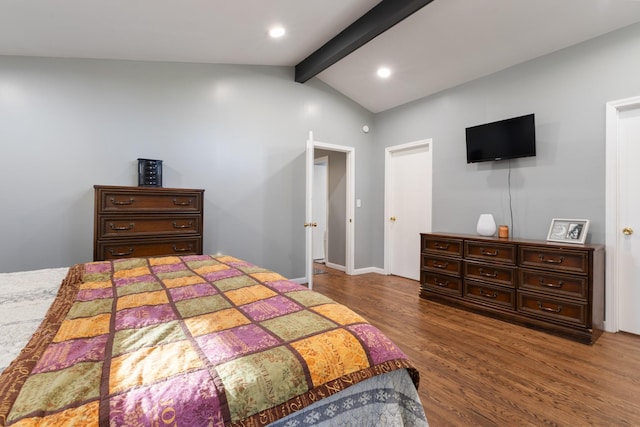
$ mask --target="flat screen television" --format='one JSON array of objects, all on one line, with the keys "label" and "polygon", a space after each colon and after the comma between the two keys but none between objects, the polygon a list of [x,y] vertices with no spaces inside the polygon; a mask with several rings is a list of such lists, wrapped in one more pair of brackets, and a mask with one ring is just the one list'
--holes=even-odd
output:
[{"label": "flat screen television", "polygon": [[531,114],[489,123],[466,128],[466,141],[467,163],[471,163],[535,156],[536,152],[535,123],[534,114]]}]

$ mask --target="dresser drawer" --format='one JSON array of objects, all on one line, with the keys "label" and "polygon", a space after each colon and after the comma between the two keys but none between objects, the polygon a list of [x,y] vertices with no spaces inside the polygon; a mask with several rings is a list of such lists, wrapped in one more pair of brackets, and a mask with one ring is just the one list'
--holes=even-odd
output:
[{"label": "dresser drawer", "polygon": [[421,274],[421,288],[425,290],[454,295],[460,297],[462,294],[462,279],[457,277],[448,276],[430,272],[422,271]]},{"label": "dresser drawer", "polygon": [[517,310],[528,315],[556,322],[567,323],[584,327],[590,327],[587,321],[587,313],[588,305],[559,298],[550,297],[541,295],[531,294],[524,292],[519,292]]},{"label": "dresser drawer", "polygon": [[526,246],[520,245],[519,250],[520,266],[578,273],[585,274],[589,274],[589,252],[585,250],[574,250],[557,248]]},{"label": "dresser drawer", "polygon": [[462,257],[463,251],[463,243],[462,239],[457,239],[442,237],[442,238],[430,235],[422,235],[422,251],[441,253],[441,254]]},{"label": "dresser drawer", "polygon": [[142,237],[150,235],[166,235],[197,234],[201,232],[201,227],[200,216],[195,215],[193,216],[135,216],[131,215],[124,218],[121,216],[100,216],[99,221],[98,240],[106,237],[127,236],[135,236]]},{"label": "dresser drawer", "polygon": [[198,236],[191,238],[155,239],[120,241],[111,240],[97,243],[97,254],[100,260],[105,260],[122,258],[155,256],[168,255],[183,255],[202,254],[201,240]]},{"label": "dresser drawer", "polygon": [[113,189],[103,189],[99,191],[98,205],[97,208],[99,213],[118,212],[187,212],[200,212],[202,208],[202,202],[201,193],[180,191],[153,191],[149,189],[138,189],[132,191]]},{"label": "dresser drawer", "polygon": [[450,258],[434,256],[429,254],[422,254],[421,257],[422,258],[421,267],[422,269],[429,270],[437,272],[444,274],[451,274],[456,276],[460,276],[462,271],[462,260],[454,258]]},{"label": "dresser drawer", "polygon": [[516,246],[513,244],[505,244],[477,241],[465,241],[464,246],[464,257],[467,259],[472,259],[495,262],[506,263],[514,265],[516,264]]},{"label": "dresser drawer", "polygon": [[519,274],[518,288],[521,290],[529,290],[539,292],[543,292],[550,295],[572,297],[587,300],[589,296],[588,293],[588,280],[586,276],[574,275],[543,271],[532,270],[521,268]]},{"label": "dresser drawer", "polygon": [[478,262],[464,261],[464,277],[504,285],[504,286],[515,287],[516,267],[511,267],[498,264],[482,263]]},{"label": "dresser drawer", "polygon": [[483,304],[514,310],[515,306],[515,290],[511,288],[505,288],[484,283],[464,279],[464,297],[470,300],[474,300]]}]

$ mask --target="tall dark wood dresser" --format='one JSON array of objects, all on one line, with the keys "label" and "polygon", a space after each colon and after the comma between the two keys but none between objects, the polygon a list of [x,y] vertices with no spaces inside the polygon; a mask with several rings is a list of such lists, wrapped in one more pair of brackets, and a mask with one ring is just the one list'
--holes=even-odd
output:
[{"label": "tall dark wood dresser", "polygon": [[202,254],[203,230],[203,189],[189,189],[145,187],[105,186],[95,185],[94,244],[94,261],[98,261],[121,258],[166,255],[179,255]]}]

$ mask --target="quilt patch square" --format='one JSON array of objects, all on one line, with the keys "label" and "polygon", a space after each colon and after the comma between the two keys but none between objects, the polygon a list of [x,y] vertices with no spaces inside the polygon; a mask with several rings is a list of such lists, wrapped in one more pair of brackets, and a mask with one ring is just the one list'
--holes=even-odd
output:
[{"label": "quilt patch square", "polygon": [[254,302],[260,300],[272,297],[277,294],[274,291],[265,286],[259,284],[253,285],[255,286],[244,287],[230,291],[225,293],[226,297],[230,299],[232,303],[238,306]]},{"label": "quilt patch square", "polygon": [[137,277],[150,275],[151,273],[148,266],[144,260],[131,260],[134,261],[140,261],[141,265],[134,268],[123,268],[127,263],[125,259],[124,261],[120,262],[114,261],[114,271],[113,275],[114,279],[120,279]]},{"label": "quilt patch square", "polygon": [[[239,276],[243,276],[242,272],[236,269],[224,266],[228,268],[219,270],[204,273],[200,273],[204,278],[211,282],[216,282],[233,277]],[[223,290],[222,288],[219,289]]]},{"label": "quilt patch square", "polygon": [[335,328],[336,324],[315,313],[304,310],[261,322],[260,324],[285,341],[292,341],[308,335]]},{"label": "quilt patch square", "polygon": [[286,396],[293,396],[303,393],[308,390],[303,369],[298,359],[290,350],[284,347],[278,347],[266,351],[239,358],[223,364],[217,367],[217,371],[224,384],[232,421],[236,421],[271,407],[286,399]]},{"label": "quilt patch square", "polygon": [[186,286],[170,289],[169,292],[171,296],[174,301],[179,301],[201,297],[214,295],[218,293],[218,290],[212,286],[206,283],[202,283],[198,284]]},{"label": "quilt patch square", "polygon": [[178,301],[175,304],[179,312],[183,318],[187,318],[217,311],[231,307],[230,303],[220,295],[213,295],[195,299],[193,299]]},{"label": "quilt patch square", "polygon": [[255,280],[250,277],[243,274],[237,270],[232,270],[238,274],[233,277],[218,280],[213,284],[222,292],[226,292],[247,287],[251,287],[259,284]]},{"label": "quilt patch square", "polygon": [[218,272],[224,270],[231,270],[231,268],[224,264],[218,263],[200,262],[195,263],[188,263],[189,267],[193,269],[196,274],[204,275],[208,273]]},{"label": "quilt patch square", "polygon": [[287,293],[287,296],[295,300],[306,307],[310,307],[325,304],[334,303],[334,301],[327,297],[321,294],[320,294],[307,289],[304,290],[291,292]]},{"label": "quilt patch square", "polygon": [[151,274],[142,274],[144,275],[126,276],[120,277],[112,279],[115,286],[119,288],[127,286],[134,284],[139,284],[156,283],[157,281],[156,277]]},{"label": "quilt patch square", "polygon": [[110,371],[109,382],[110,393],[116,393],[140,386],[149,385],[166,378],[182,373],[203,368],[202,362],[188,340],[152,347],[146,347],[130,353],[113,358]]},{"label": "quilt patch square", "polygon": [[224,309],[216,312],[185,319],[185,323],[191,334],[195,337],[237,327],[251,323],[251,321],[241,312],[233,307],[228,309]]},{"label": "quilt patch square", "polygon": [[[79,289],[82,290],[101,289],[108,288],[112,288],[112,282],[109,278],[109,280],[91,281],[86,281],[81,284],[80,283]],[[86,274],[83,278],[86,280]]]},{"label": "quilt patch square", "polygon": [[155,306],[169,303],[166,292],[163,289],[162,291],[148,292],[141,294],[126,295],[117,299],[117,309],[118,311],[129,308],[145,306]]},{"label": "quilt patch square", "polygon": [[264,330],[256,325],[251,324],[211,334],[205,335],[196,338],[196,340],[203,349],[212,363],[217,364],[234,356],[247,354],[278,345],[280,343],[278,339],[272,336]]},{"label": "quilt patch square", "polygon": [[125,329],[145,327],[146,326],[162,323],[177,319],[177,315],[169,304],[163,305],[137,307],[128,309],[124,309],[116,313],[116,329],[117,331]]},{"label": "quilt patch square", "polygon": [[369,349],[369,353],[373,363],[375,364],[390,360],[406,358],[406,355],[387,337],[379,330],[375,327],[369,324],[359,324],[357,325],[348,326],[347,329],[354,333]]},{"label": "quilt patch square", "polygon": [[302,307],[293,301],[283,296],[274,296],[276,297],[266,299],[245,305],[239,308],[255,321],[261,321],[273,318],[281,315],[284,313],[291,313],[304,309]]},{"label": "quilt patch square", "polygon": [[310,369],[314,386],[316,386],[343,376],[350,373],[356,372],[369,366],[367,354],[358,340],[350,333],[342,329],[337,329],[294,342],[290,345],[303,357]]},{"label": "quilt patch square", "polygon": [[157,265],[152,265],[151,269],[154,274],[170,273],[175,272],[182,272],[188,270],[188,267],[184,264],[180,262],[174,263],[165,263]]},{"label": "quilt patch square", "polygon": [[55,343],[48,347],[34,368],[33,373],[40,373],[65,369],[77,363],[84,362],[96,362],[104,360],[106,345],[107,345],[108,335],[101,335],[93,338],[79,339]]},{"label": "quilt patch square", "polygon": [[177,256],[163,256],[161,257],[157,257],[149,258],[149,265],[153,267],[176,264],[182,264],[182,260]]},{"label": "quilt patch square", "polygon": [[[77,364],[68,368],[58,371],[35,374],[27,379],[14,404],[8,422],[36,411],[58,411],[77,401],[87,401],[99,398],[99,387],[102,368],[102,362],[89,363],[85,362]],[[82,382],[77,380],[83,378]]]},{"label": "quilt patch square", "polygon": [[106,334],[109,332],[110,314],[102,314],[86,318],[70,319],[64,320],[61,325],[52,342],[60,342],[73,339],[82,338],[87,338]]},{"label": "quilt patch square", "polygon": [[132,352],[144,347],[149,347],[184,340],[186,337],[180,325],[179,321],[170,321],[168,322],[144,327],[137,329],[125,329],[117,331],[114,337],[112,353],[116,355]]},{"label": "quilt patch square", "polygon": [[198,276],[193,275],[189,276],[185,276],[172,278],[166,278],[162,281],[164,285],[168,288],[176,288],[202,283],[207,283],[204,279]]},{"label": "quilt patch square", "polygon": [[19,421],[16,425],[20,427],[53,426],[69,426],[74,424],[74,420],[82,420],[83,424],[87,426],[91,425],[95,426],[99,425],[99,401],[95,401],[76,407],[74,407],[42,417],[30,417]]},{"label": "quilt patch square", "polygon": [[268,271],[264,272],[254,273],[250,275],[255,278],[257,281],[262,282],[272,282],[277,281],[286,280],[286,278],[279,274],[274,272]]},{"label": "quilt patch square", "polygon": [[114,276],[116,272],[119,272],[125,270],[131,272],[131,275],[141,275],[134,273],[142,269],[146,269],[147,273],[143,274],[148,274],[148,261],[144,258],[130,258],[126,259],[120,259],[112,261]]},{"label": "quilt patch square", "polygon": [[215,385],[209,374],[206,370],[200,370],[149,386],[127,391],[111,399],[110,406],[110,426],[205,426],[220,427],[224,425],[223,418],[220,408],[220,402]]},{"label": "quilt patch square", "polygon": [[80,289],[76,298],[77,301],[89,301],[98,299],[113,298],[113,290],[110,286],[109,288],[89,289]]},{"label": "quilt patch square", "polygon": [[85,265],[85,271],[83,277],[84,282],[98,281],[105,281],[110,279],[112,271],[112,267],[111,262],[99,262],[89,263]]},{"label": "quilt patch square", "polygon": [[308,288],[289,280],[278,280],[274,281],[268,282],[263,283],[277,291],[284,293],[295,291],[308,290]]},{"label": "quilt patch square", "polygon": [[311,310],[320,314],[332,320],[340,325],[348,325],[358,323],[366,323],[365,319],[347,307],[336,303],[332,303],[313,307]]},{"label": "quilt patch square", "polygon": [[99,314],[112,313],[113,298],[107,298],[105,299],[101,299],[86,301],[78,301],[72,306],[67,315],[68,319],[84,318],[94,316]]},{"label": "quilt patch square", "polygon": [[149,276],[151,280],[138,282],[129,283],[126,285],[121,285],[117,288],[116,292],[119,297],[146,292],[151,292],[161,290],[163,289],[162,285],[151,276]]}]

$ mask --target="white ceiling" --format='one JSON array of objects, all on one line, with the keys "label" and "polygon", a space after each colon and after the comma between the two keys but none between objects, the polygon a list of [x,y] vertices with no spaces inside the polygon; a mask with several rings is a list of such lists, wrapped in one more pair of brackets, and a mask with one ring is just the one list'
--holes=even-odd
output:
[{"label": "white ceiling", "polygon": [[[378,0],[30,0],[0,0],[0,55],[38,56],[292,66],[296,65],[377,4]],[[640,21],[640,0],[435,0],[427,6],[318,75],[320,79],[371,111],[379,112],[437,92]],[[281,40],[271,40],[267,35],[268,28],[275,23],[286,27],[287,33]],[[392,77],[382,81],[374,75],[379,65],[386,65],[393,70]]]}]

